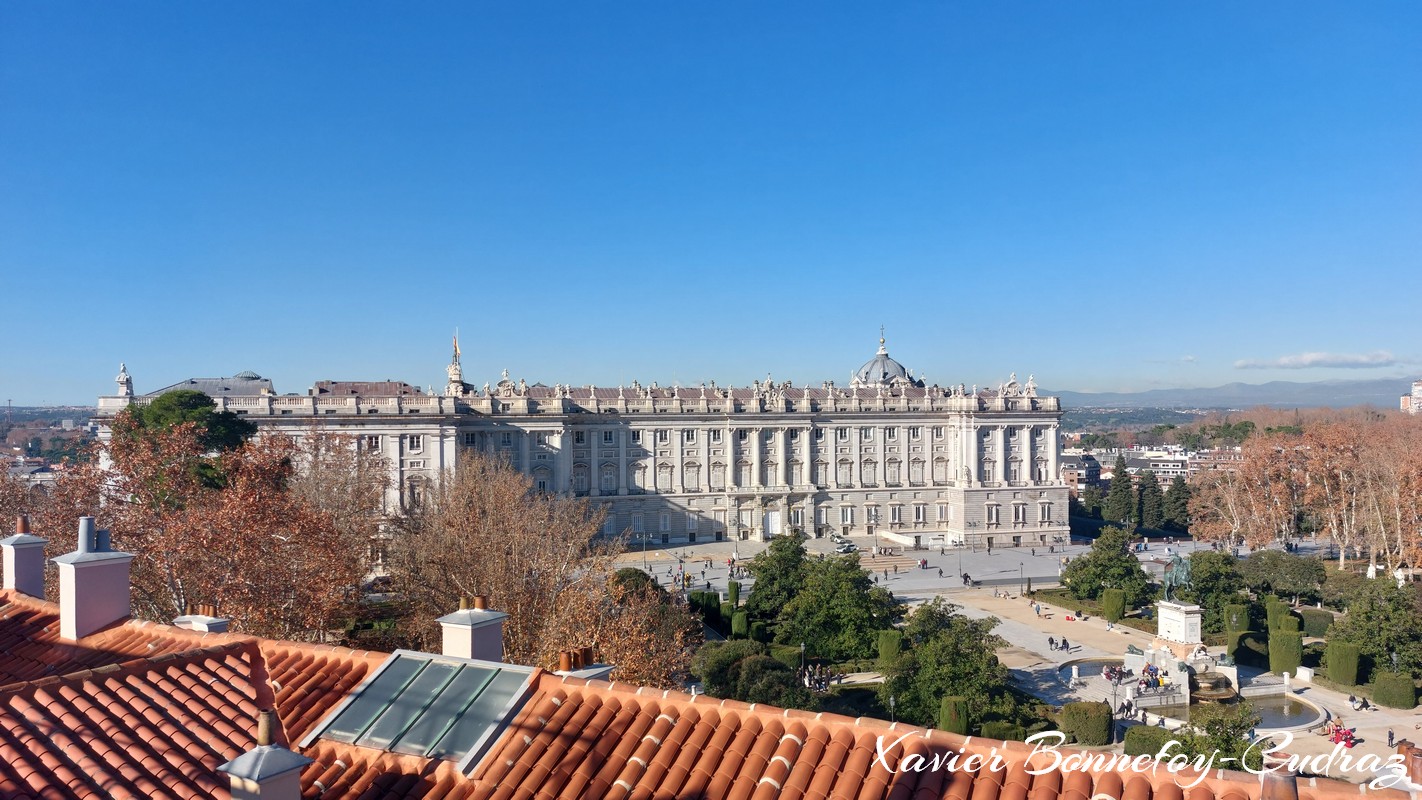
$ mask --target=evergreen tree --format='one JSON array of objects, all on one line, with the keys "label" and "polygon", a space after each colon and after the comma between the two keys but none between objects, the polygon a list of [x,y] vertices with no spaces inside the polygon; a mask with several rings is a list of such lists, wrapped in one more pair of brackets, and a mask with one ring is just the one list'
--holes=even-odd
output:
[{"label": "evergreen tree", "polygon": [[1188,484],[1183,476],[1176,476],[1164,496],[1164,510],[1166,526],[1187,533],[1189,529],[1189,519],[1188,506],[1191,492]]},{"label": "evergreen tree", "polygon": [[1098,486],[1092,485],[1083,490],[1080,497],[1080,504],[1086,516],[1094,518],[1099,518],[1103,501],[1102,492]]},{"label": "evergreen tree", "polygon": [[767,548],[748,562],[748,570],[757,578],[744,607],[752,621],[770,622],[778,617],[787,603],[800,592],[804,584],[807,562],[804,535],[775,536]]},{"label": "evergreen tree", "polygon": [[1111,522],[1129,522],[1136,521],[1136,493],[1130,474],[1128,473],[1124,456],[1118,456],[1114,468],[1110,488],[1103,504],[1103,518]]},{"label": "evergreen tree", "polygon": [[1139,513],[1138,520],[1143,527],[1154,529],[1160,529],[1164,524],[1166,518],[1164,496],[1157,477],[1153,471],[1145,470],[1140,475],[1139,504]]}]

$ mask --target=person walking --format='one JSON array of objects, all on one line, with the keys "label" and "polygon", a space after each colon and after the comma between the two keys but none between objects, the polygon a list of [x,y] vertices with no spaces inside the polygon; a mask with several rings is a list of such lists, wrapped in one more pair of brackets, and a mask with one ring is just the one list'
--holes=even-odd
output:
[{"label": "person walking", "polygon": [[1057,642],[1055,637],[1048,637],[1049,650],[1056,651],[1057,649]]}]

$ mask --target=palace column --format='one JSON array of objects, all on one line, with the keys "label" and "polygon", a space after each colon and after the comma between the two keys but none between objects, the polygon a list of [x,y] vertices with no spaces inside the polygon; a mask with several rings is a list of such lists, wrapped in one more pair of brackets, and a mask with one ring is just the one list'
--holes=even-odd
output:
[{"label": "palace column", "polygon": [[[628,455],[627,454],[629,430],[624,428],[616,431],[618,443],[617,457],[618,461],[617,478],[617,494],[625,496],[629,493]],[[595,432],[593,442],[599,441],[600,434]]]},{"label": "palace column", "polygon": [[1007,453],[1006,442],[1006,431],[1004,427],[998,426],[993,428],[993,437],[996,454],[994,462],[994,474],[992,479],[1000,485],[1005,485]]},{"label": "palace column", "polygon": [[774,432],[774,457],[776,465],[776,473],[773,482],[768,478],[767,483],[773,486],[784,486],[789,482],[786,477],[789,469],[787,451],[787,435],[785,427],[777,427]]}]

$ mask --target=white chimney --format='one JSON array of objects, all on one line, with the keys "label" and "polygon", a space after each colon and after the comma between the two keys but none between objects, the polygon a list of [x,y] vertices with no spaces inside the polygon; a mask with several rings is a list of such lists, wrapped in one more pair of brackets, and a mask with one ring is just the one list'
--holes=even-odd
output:
[{"label": "white chimney", "polygon": [[217,617],[211,613],[215,610],[210,606],[204,605],[199,607],[197,613],[191,613],[180,616],[173,620],[173,626],[197,632],[220,633],[227,633],[230,623],[230,619]]},{"label": "white chimney", "polygon": [[17,591],[32,597],[44,598],[44,547],[47,540],[30,534],[29,518],[26,514],[17,517],[16,534],[0,541],[0,547],[3,551],[3,589]]},{"label": "white chimney", "polygon": [[273,732],[277,723],[275,711],[263,709],[258,716],[257,742],[256,747],[216,768],[229,775],[232,800],[301,800],[300,774],[303,769],[314,761],[274,742]]},{"label": "white chimney", "polygon": [[94,517],[80,517],[77,550],[53,559],[59,570],[60,586],[60,634],[62,639],[77,640],[127,617],[131,614],[129,572],[133,554],[111,550],[109,530],[95,530]]},{"label": "white chimney", "polygon": [[462,598],[459,610],[438,619],[443,631],[443,654],[447,656],[496,662],[503,662],[502,624],[509,614],[488,610],[486,596],[475,596],[472,609],[467,598]]}]

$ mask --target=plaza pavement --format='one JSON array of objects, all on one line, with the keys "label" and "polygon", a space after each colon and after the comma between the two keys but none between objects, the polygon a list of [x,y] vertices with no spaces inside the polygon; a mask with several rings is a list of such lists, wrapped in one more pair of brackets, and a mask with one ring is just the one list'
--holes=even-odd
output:
[{"label": "plaza pavement", "polygon": [[[1072,611],[1043,603],[1040,618],[1020,593],[1029,578],[1036,589],[1057,585],[1062,557],[1076,558],[1091,549],[1088,539],[1054,545],[1052,550],[1026,548],[954,548],[913,551],[879,540],[892,552],[875,555],[873,537],[851,537],[860,550],[861,564],[898,598],[914,606],[938,596],[962,608],[963,614],[975,618],[993,616],[1000,620],[995,632],[1008,643],[998,654],[1020,687],[1056,706],[1080,698],[1108,699],[1100,687],[1070,688],[1057,671],[1065,662],[1086,658],[1120,658],[1130,643],[1144,650],[1154,636],[1119,624],[1108,631],[1102,618],[1067,622]],[[761,542],[709,542],[693,544],[650,547],[644,552],[635,545],[618,559],[623,566],[646,567],[665,586],[678,576],[678,566],[693,574],[692,589],[726,592],[728,576],[727,558],[747,560],[768,546]],[[1422,741],[1422,717],[1413,710],[1381,709],[1369,712],[1351,711],[1345,694],[1296,682],[1293,691],[1356,730],[1360,743],[1344,752],[1355,760],[1365,752],[1384,759],[1394,751],[1385,746],[1389,728],[1398,740]],[[1318,733],[1296,733],[1288,752],[1306,756],[1322,756],[1336,748]],[[1164,544],[1152,544],[1150,550],[1140,554],[1148,569],[1169,558]],[[835,543],[825,538],[805,542],[811,557],[833,553]],[[1372,775],[1341,771],[1335,762],[1326,774],[1355,782],[1370,780]],[[1172,552],[1189,553],[1205,547],[1188,541],[1169,546]],[[1069,640],[1070,652],[1052,651],[1047,645],[1048,638]],[[875,673],[860,673],[846,678],[849,683],[877,682]],[[959,576],[966,571],[979,586],[966,589]],[[755,581],[741,577],[743,599]],[[928,569],[916,568],[919,559],[927,559]]]}]

